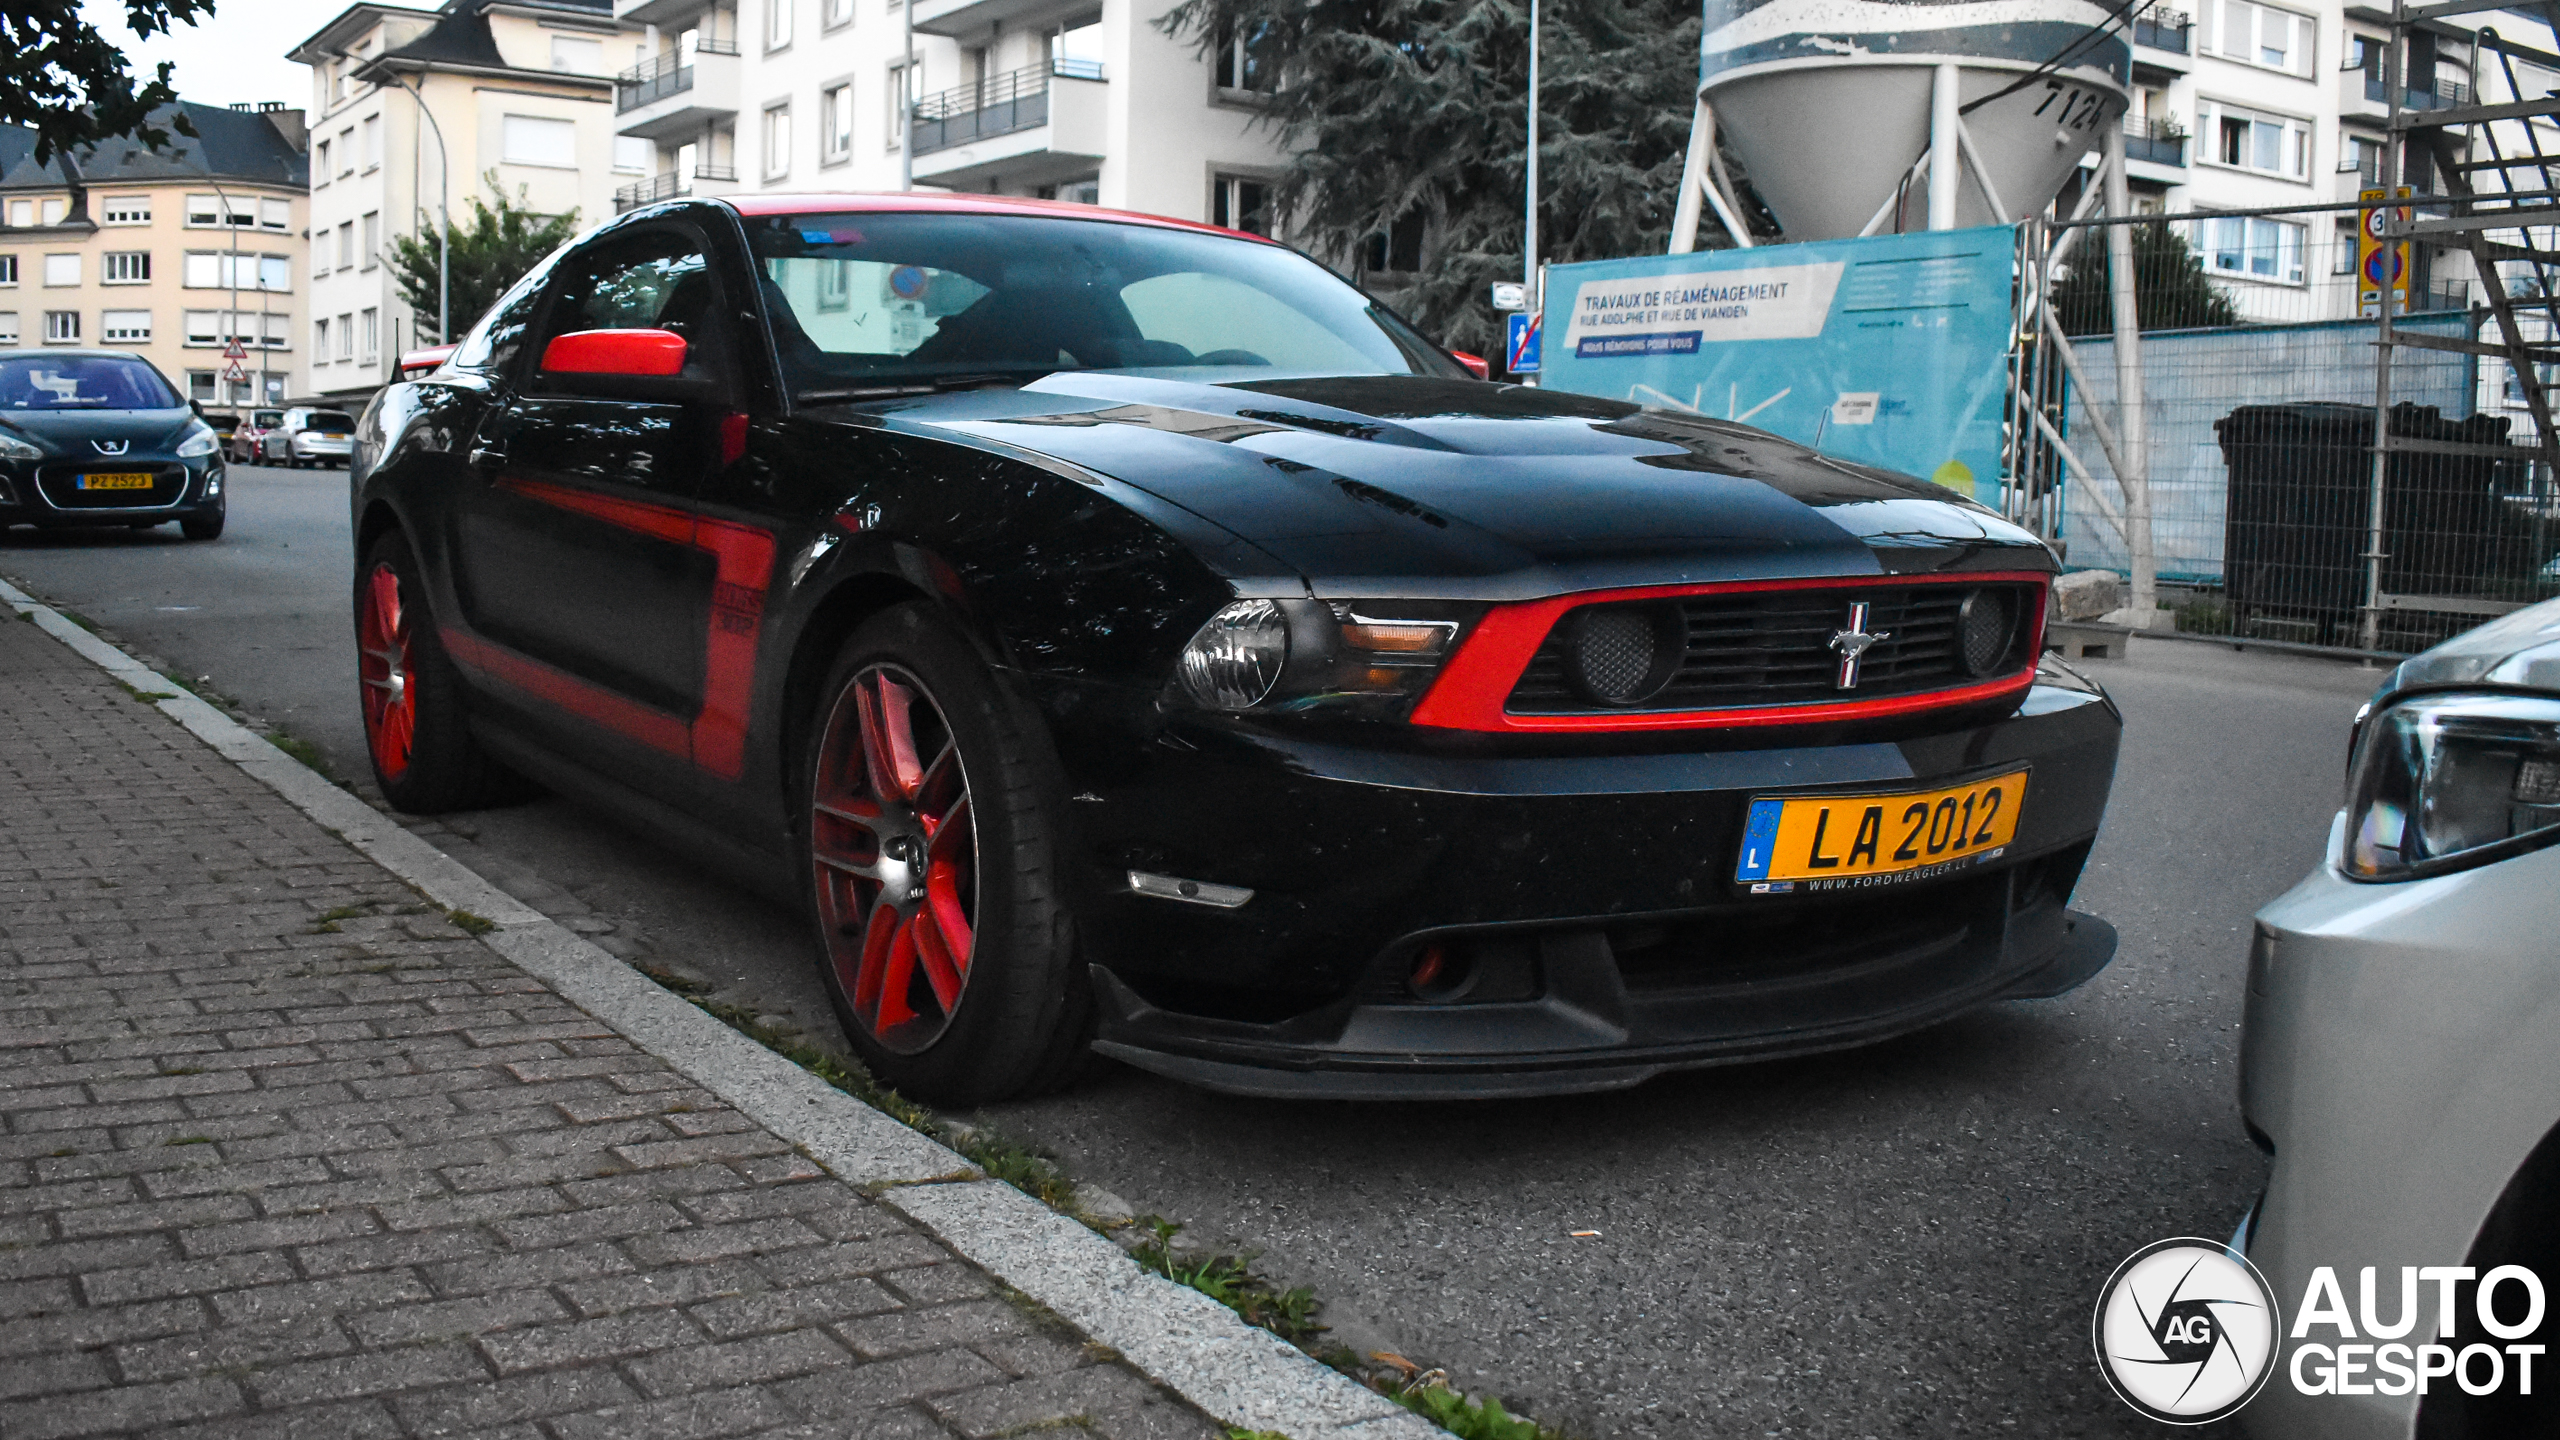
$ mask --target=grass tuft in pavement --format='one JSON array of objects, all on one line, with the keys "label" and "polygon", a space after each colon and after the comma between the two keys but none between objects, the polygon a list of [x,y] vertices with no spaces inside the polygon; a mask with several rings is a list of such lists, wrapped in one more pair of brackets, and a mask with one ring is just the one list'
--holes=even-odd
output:
[{"label": "grass tuft in pavement", "polygon": [[447,912],[447,920],[457,928],[472,936],[486,935],[497,928],[496,923],[473,912],[457,908]]}]

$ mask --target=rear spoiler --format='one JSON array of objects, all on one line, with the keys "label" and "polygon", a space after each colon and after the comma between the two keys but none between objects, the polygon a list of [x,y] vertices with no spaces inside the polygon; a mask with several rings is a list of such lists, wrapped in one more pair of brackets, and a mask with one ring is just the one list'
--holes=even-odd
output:
[{"label": "rear spoiler", "polygon": [[402,380],[413,380],[431,372],[443,364],[459,347],[455,344],[444,344],[409,351],[401,355],[398,362],[398,377]]}]

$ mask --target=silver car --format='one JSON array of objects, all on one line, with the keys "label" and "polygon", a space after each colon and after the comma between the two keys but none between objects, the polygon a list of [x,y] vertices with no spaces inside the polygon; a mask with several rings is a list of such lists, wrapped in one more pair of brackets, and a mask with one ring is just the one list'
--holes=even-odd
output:
[{"label": "silver car", "polygon": [[343,410],[292,406],[284,412],[281,424],[262,437],[263,457],[268,463],[296,467],[346,465],[351,452],[355,419]]},{"label": "silver car", "polygon": [[2274,1156],[2269,1186],[2233,1239],[2267,1278],[2283,1318],[2273,1375],[2240,1416],[2253,1436],[2359,1440],[2560,1435],[2560,1294],[2543,1295],[2560,1281],[2560,600],[2481,626],[2400,666],[2358,717],[2346,792],[2322,867],[2259,913],[2248,973],[2240,1099],[2251,1137]]}]

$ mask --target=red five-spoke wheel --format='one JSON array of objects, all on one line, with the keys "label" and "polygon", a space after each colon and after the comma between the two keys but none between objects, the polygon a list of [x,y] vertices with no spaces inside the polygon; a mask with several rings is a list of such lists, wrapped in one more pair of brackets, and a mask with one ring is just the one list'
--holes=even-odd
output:
[{"label": "red five-spoke wheel", "polygon": [[394,783],[407,776],[416,734],[417,704],[412,682],[410,619],[401,597],[399,576],[390,564],[377,562],[366,576],[359,595],[358,636],[363,722],[372,759],[384,783]]},{"label": "red five-spoke wheel", "polygon": [[821,929],[838,982],[867,1037],[894,1054],[916,1054],[943,1038],[965,1000],[975,951],[979,859],[968,777],[952,727],[921,679],[902,666],[883,662],[864,667],[838,693],[819,743],[809,819],[814,883]]}]

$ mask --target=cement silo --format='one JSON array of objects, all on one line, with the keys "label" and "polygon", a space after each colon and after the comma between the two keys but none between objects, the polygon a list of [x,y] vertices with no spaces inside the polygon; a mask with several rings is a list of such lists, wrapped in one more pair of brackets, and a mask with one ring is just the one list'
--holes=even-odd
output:
[{"label": "cement silo", "polygon": [[2117,10],[2092,0],[1705,0],[1701,98],[1790,241],[1836,239],[1884,230],[1940,229],[2014,221],[2040,210],[2120,120],[2128,105],[2129,50]]}]

